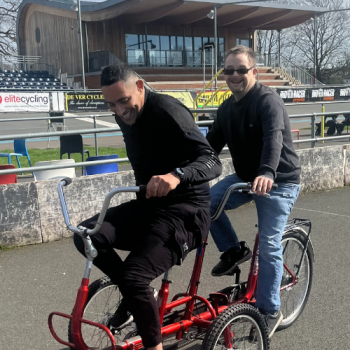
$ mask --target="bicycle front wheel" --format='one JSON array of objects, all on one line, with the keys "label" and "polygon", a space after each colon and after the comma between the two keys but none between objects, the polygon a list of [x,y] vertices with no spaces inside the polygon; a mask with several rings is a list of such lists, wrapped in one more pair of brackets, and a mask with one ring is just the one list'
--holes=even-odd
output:
[{"label": "bicycle front wheel", "polygon": [[[312,284],[313,270],[313,258],[312,251],[309,244],[303,259],[301,261],[304,248],[307,242],[307,235],[301,228],[297,228],[285,233],[282,238],[283,254],[283,260],[284,264],[280,295],[281,303],[281,310],[284,318],[277,330],[281,330],[291,326],[298,318],[304,310],[310,294]],[[298,270],[299,268],[299,276],[297,281],[293,284],[293,277],[290,272],[295,276]]]},{"label": "bicycle front wheel", "polygon": [[[109,278],[105,276],[95,281],[89,285],[88,297],[84,309],[83,318],[87,320],[107,326],[109,320],[114,314],[122,300],[122,296],[117,285],[112,282]],[[83,340],[90,349],[101,349],[111,347],[111,342],[107,334],[101,329],[82,323],[81,329]],[[133,322],[121,330],[114,333],[114,337],[117,343],[136,335],[136,324]],[[70,342],[72,342],[71,327],[71,323],[70,321],[68,331],[68,338]]]},{"label": "bicycle front wheel", "polygon": [[238,350],[269,350],[269,344],[268,330],[266,322],[258,309],[248,304],[237,304],[230,306],[221,313],[212,323],[208,331],[202,344],[201,350],[237,349]]}]

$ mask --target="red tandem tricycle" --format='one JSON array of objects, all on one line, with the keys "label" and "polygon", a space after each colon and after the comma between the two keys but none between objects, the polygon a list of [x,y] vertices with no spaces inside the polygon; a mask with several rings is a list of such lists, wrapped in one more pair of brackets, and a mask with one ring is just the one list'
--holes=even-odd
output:
[{"label": "red tandem tricycle", "polygon": [[[270,346],[266,321],[255,306],[254,294],[257,282],[258,266],[258,246],[259,236],[257,232],[255,241],[248,280],[240,281],[241,268],[236,267],[233,273],[234,283],[219,291],[211,293],[208,298],[198,295],[197,293],[205,250],[207,243],[203,243],[197,250],[188,292],[177,294],[168,302],[171,269],[165,273],[157,298],[163,338],[163,346],[167,349],[176,349],[189,346],[190,342],[202,342],[202,350],[220,349],[248,349],[267,350]],[[122,299],[118,286],[111,282],[108,277],[101,278],[88,285],[93,259],[98,255],[89,236],[95,234],[100,228],[112,197],[118,193],[145,191],[145,186],[135,187],[122,187],[112,190],[106,197],[95,228],[86,230],[85,228],[71,226],[63,193],[63,187],[71,183],[71,179],[66,178],[59,183],[58,190],[66,226],[72,231],[81,235],[84,241],[87,260],[85,272],[77,296],[72,315],[54,312],[49,315],[49,328],[54,338],[60,343],[77,350],[130,350],[143,348],[142,342],[134,322],[117,331],[108,327],[108,322],[115,312]],[[292,325],[301,314],[307,302],[312,284],[314,252],[310,238],[311,221],[302,219],[293,219],[288,221],[282,239],[284,267],[281,285],[281,309],[284,319],[278,329],[283,329]],[[251,184],[240,183],[230,186],[211,220],[215,220],[221,213],[228,198],[233,191],[251,193]],[[53,317],[69,318],[68,341],[61,339],[56,333],[53,327]]]}]

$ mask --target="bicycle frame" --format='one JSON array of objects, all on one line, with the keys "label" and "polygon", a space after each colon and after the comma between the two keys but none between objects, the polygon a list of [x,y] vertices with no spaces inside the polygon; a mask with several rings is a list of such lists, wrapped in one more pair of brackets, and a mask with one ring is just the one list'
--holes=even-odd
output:
[{"label": "bicycle frame", "polygon": [[[227,295],[221,292],[211,293],[209,300],[197,294],[199,282],[206,245],[206,240],[197,250],[188,293],[180,293],[175,295],[168,304],[170,280],[169,276],[170,270],[165,273],[158,295],[158,299],[160,323],[162,324],[165,316],[170,315],[174,308],[186,304],[184,315],[181,320],[162,327],[161,332],[163,339],[175,333],[177,341],[185,337],[189,329],[193,326],[204,329],[208,329],[215,318],[230,305],[234,304],[254,302],[254,294],[256,289],[259,263],[259,236],[257,232],[255,241],[246,291],[235,300],[230,302]],[[140,188],[123,188],[111,191],[107,196],[95,228],[91,230],[73,227],[70,223],[65,204],[62,188],[64,184],[64,179],[58,186],[64,217],[67,226],[72,231],[80,234],[83,238],[87,260],[85,271],[77,296],[72,315],[56,312],[50,313],[48,321],[50,330],[54,338],[61,344],[80,350],[91,350],[84,341],[81,330],[82,324],[87,324],[105,331],[110,340],[112,345],[108,350],[136,350],[144,346],[139,336],[129,339],[117,344],[111,331],[105,325],[83,319],[84,308],[88,294],[89,280],[93,259],[98,255],[91,242],[89,235],[97,232],[102,222],[110,200],[117,192],[137,192]],[[65,341],[58,337],[53,327],[53,316],[58,316],[72,320],[71,325],[71,333],[74,344]],[[201,302],[207,310],[193,317],[193,312],[196,300]],[[290,287],[298,281],[298,277],[293,274],[284,263],[285,268],[292,278],[292,282],[280,290]],[[225,334],[228,346],[232,342],[233,335],[228,328]],[[239,285],[240,270],[238,266],[234,271],[236,275],[236,286]],[[222,211],[225,201],[228,197],[227,193],[219,207]],[[235,189],[232,185],[227,192],[231,193]],[[214,218],[219,215],[220,209],[215,213]],[[245,185],[240,183],[236,187]],[[310,230],[308,237],[309,241]]]}]

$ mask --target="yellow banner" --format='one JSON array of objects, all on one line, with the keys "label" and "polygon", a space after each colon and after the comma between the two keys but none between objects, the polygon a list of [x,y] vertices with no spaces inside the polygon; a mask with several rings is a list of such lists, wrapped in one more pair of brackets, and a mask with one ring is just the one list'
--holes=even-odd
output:
[{"label": "yellow banner", "polygon": [[[215,92],[207,91],[198,98],[197,103],[197,107],[203,107],[203,106],[207,101],[206,107],[210,108],[211,107],[219,107],[224,101],[225,100],[231,96],[231,91],[225,92],[227,91],[221,91],[215,96],[214,97]],[[213,102],[212,100],[212,96],[214,96]],[[197,95],[200,93],[198,91]]]},{"label": "yellow banner", "polygon": [[169,95],[177,99],[181,102],[187,107],[192,109],[193,107],[193,99],[190,92],[160,92],[158,93]]}]

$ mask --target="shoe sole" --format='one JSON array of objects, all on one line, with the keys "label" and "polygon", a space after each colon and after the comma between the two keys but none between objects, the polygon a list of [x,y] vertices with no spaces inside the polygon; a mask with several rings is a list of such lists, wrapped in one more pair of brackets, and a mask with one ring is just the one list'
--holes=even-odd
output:
[{"label": "shoe sole", "polygon": [[245,257],[240,260],[234,265],[229,269],[222,273],[218,274],[212,272],[211,275],[215,277],[218,277],[226,275],[231,275],[233,274],[233,270],[239,265],[251,259],[252,255],[252,254],[251,250]]},{"label": "shoe sole", "polygon": [[280,317],[275,326],[272,330],[270,330],[269,338],[271,338],[276,330],[283,320],[283,315],[281,311]]}]

